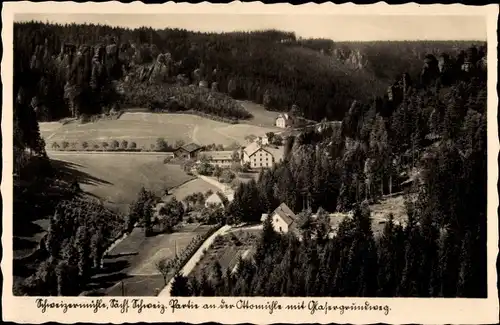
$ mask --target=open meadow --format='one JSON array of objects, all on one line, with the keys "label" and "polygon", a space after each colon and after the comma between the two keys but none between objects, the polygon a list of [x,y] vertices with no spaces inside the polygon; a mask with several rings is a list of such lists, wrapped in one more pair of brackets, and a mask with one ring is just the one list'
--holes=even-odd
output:
[{"label": "open meadow", "polygon": [[[126,296],[153,296],[164,287],[164,280],[162,276],[156,268],[155,264],[158,260],[163,258],[170,259],[181,253],[197,235],[202,235],[208,231],[211,227],[195,224],[187,224],[179,230],[170,234],[161,234],[146,238],[142,228],[135,228],[130,234],[108,253],[104,260],[104,266],[102,272],[94,277],[90,286],[93,289],[105,289],[106,295],[113,296],[122,296],[122,288]],[[169,277],[174,275],[172,271]]]},{"label": "open meadow", "polygon": [[58,151],[47,153],[59,170],[64,171],[67,177],[77,179],[83,191],[105,202],[110,208],[114,208],[123,213],[127,213],[129,204],[133,202],[142,186],[149,190],[154,191],[157,195],[161,196],[166,188],[170,189],[196,178],[185,173],[179,165],[164,164],[164,155],[158,154],[151,154],[121,153],[113,152],[98,154],[67,152]]},{"label": "open meadow", "polygon": [[266,110],[263,105],[255,103],[250,101],[246,101],[238,100],[239,103],[249,112],[254,116],[245,122],[245,124],[249,124],[254,125],[265,127],[270,127],[275,128],[275,121],[277,117],[280,113],[272,111]]},{"label": "open meadow", "polygon": [[205,193],[210,190],[213,192],[219,191],[219,188],[199,178],[196,178],[179,186],[172,190],[169,194],[173,196],[180,201],[184,200],[188,196],[198,192]]},{"label": "open meadow", "polygon": [[[49,149],[56,142],[60,147],[65,140],[68,144],[76,143],[76,149],[81,149],[82,142],[87,142],[90,149],[96,145],[100,148],[104,141],[108,143],[113,140],[135,142],[138,149],[150,149],[156,142],[157,138],[164,138],[169,144],[173,144],[177,141],[194,142],[201,145],[220,144],[227,146],[236,142],[240,144],[246,143],[245,136],[252,134],[259,137],[269,132],[276,132],[281,130],[273,126],[274,119],[269,116],[264,126],[248,124],[244,121],[240,124],[230,124],[216,121],[195,115],[184,114],[128,112],[121,115],[119,119],[113,120],[101,120],[96,122],[80,123],[75,121],[65,124],[56,122],[40,123],[40,131]],[[267,119],[264,117],[258,117],[262,121]]]}]

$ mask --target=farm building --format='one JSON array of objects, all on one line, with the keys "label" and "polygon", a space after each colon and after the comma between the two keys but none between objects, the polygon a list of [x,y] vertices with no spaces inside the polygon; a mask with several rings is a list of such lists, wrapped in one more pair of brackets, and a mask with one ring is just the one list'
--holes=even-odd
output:
[{"label": "farm building", "polygon": [[265,135],[263,136],[259,136],[255,141],[259,143],[264,146],[267,145],[269,145],[269,138]]},{"label": "farm building", "polygon": [[198,158],[204,157],[208,158],[208,159],[212,165],[216,165],[222,168],[230,167],[233,162],[233,151],[204,151],[206,152],[201,152],[198,156]]},{"label": "farm building", "polygon": [[292,116],[286,113],[282,114],[279,114],[277,118],[276,117],[275,125],[280,128],[285,128],[293,126],[294,122]]},{"label": "farm building", "polygon": [[274,210],[270,216],[273,227],[276,231],[282,233],[286,233],[293,230],[300,219],[295,214],[284,202]]},{"label": "farm building", "polygon": [[201,146],[195,143],[190,143],[180,147],[173,152],[176,157],[189,158],[189,159],[194,158],[197,156],[198,152],[202,150]]},{"label": "farm building", "polygon": [[216,192],[211,195],[206,199],[205,203],[205,207],[209,207],[211,205],[215,205],[224,207],[228,205],[232,200],[232,197],[229,197],[224,194],[220,192]]},{"label": "farm building", "polygon": [[278,147],[268,146],[263,146],[258,142],[254,142],[242,149],[241,155],[241,160],[242,164],[249,163],[251,168],[268,168],[272,167],[274,163],[282,161],[283,157],[283,152],[282,148]]}]

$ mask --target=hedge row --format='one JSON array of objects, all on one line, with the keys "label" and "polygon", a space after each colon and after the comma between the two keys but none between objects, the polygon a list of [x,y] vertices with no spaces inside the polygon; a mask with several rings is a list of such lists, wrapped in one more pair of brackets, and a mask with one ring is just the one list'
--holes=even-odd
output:
[{"label": "hedge row", "polygon": [[[50,146],[51,149],[55,151],[94,151],[117,152],[172,152],[170,151],[162,150],[158,150],[155,144],[150,144],[153,145],[149,148],[142,147],[138,148],[136,142],[119,142],[115,140],[108,141],[104,141],[100,143],[88,142],[85,141],[80,143],[74,142],[70,143],[66,141],[58,142],[53,142]],[[113,141],[117,142],[113,145]]]}]

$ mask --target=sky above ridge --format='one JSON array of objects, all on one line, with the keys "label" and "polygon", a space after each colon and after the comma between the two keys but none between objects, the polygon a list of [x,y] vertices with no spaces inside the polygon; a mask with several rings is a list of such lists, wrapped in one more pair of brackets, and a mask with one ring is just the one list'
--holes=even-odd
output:
[{"label": "sky above ridge", "polygon": [[449,16],[367,15],[288,15],[266,14],[262,15],[250,14],[120,14],[64,14],[15,14],[14,21],[25,21],[34,20],[55,23],[90,23],[133,28],[145,26],[159,29],[164,28],[180,28],[194,31],[213,32],[248,31],[254,30],[273,29],[295,32],[297,36],[308,38],[327,38],[336,41],[408,40],[487,40],[485,16]]}]

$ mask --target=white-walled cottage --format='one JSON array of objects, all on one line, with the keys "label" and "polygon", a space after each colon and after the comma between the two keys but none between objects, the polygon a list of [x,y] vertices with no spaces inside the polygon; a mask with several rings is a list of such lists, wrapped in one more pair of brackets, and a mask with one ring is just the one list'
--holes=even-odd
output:
[{"label": "white-walled cottage", "polygon": [[279,114],[277,118],[276,117],[275,125],[280,128],[285,128],[293,126],[293,118],[287,113],[283,113],[285,114]]},{"label": "white-walled cottage", "polygon": [[273,227],[276,232],[282,233],[286,233],[290,231],[295,226],[294,224],[298,222],[298,217],[285,203],[281,203],[272,213],[269,217],[272,218],[271,220]]}]

